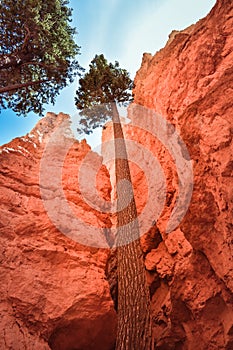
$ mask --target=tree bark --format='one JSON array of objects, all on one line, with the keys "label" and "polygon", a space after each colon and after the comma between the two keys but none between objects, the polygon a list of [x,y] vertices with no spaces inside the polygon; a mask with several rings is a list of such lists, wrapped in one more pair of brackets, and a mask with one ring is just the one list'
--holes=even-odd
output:
[{"label": "tree bark", "polygon": [[[115,164],[117,195],[117,235],[116,239],[117,247],[117,257],[118,263],[117,267],[118,273],[118,326],[116,346],[116,350],[152,350],[152,331],[150,313],[150,299],[149,292],[146,280],[144,263],[140,243],[140,234],[137,216],[137,211],[133,191],[129,166],[128,162],[125,142],[116,103],[112,103],[113,115],[113,124],[115,147]],[[128,184],[124,181],[127,180]]]}]

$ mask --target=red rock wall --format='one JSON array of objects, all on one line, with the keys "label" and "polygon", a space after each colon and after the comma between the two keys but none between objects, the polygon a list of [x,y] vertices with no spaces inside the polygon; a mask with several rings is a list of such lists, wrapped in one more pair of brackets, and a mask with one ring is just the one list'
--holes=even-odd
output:
[{"label": "red rock wall", "polygon": [[[67,350],[76,349],[104,349],[108,350],[114,348],[116,317],[109,291],[109,287],[105,277],[105,267],[108,254],[108,250],[85,246],[71,239],[57,229],[49,218],[44,206],[46,200],[56,199],[60,195],[55,186],[56,169],[52,169],[48,163],[44,170],[50,183],[43,203],[39,186],[41,173],[40,165],[45,146],[56,128],[63,122],[68,120],[66,115],[49,113],[40,121],[32,132],[24,137],[16,139],[0,148],[0,255],[1,259],[0,274],[1,278],[0,293],[1,297],[0,310],[0,349],[9,350],[34,349],[32,350],[57,349]],[[77,183],[77,177],[78,169],[85,155],[91,150],[84,140],[80,143],[72,141],[73,145],[65,158],[63,166],[62,182],[64,193],[76,215],[80,217],[87,223],[94,222],[100,227],[108,225],[108,219],[106,214],[97,215],[95,210],[90,209],[82,198]],[[97,185],[100,196],[108,201],[111,188],[108,172],[103,166],[99,171]],[[67,143],[61,136],[58,143],[54,143],[54,148],[51,154],[51,162],[59,158],[61,150]],[[62,208],[57,205],[54,210],[62,220],[62,227],[70,227],[72,216],[65,217],[62,212]]]},{"label": "red rock wall", "polygon": [[[233,5],[231,1],[219,0],[208,16],[194,25],[180,32],[173,32],[165,48],[153,55],[144,54],[141,68],[137,73],[135,81],[135,105],[141,105],[154,110],[175,126],[188,148],[192,162],[194,175],[194,185],[191,203],[184,218],[176,230],[168,234],[163,230],[178,194],[178,188],[176,168],[169,155],[162,145],[144,133],[133,136],[156,153],[163,168],[166,178],[168,194],[164,210],[157,224],[163,241],[158,244],[148,253],[148,247],[144,247],[146,252],[145,263],[148,273],[148,280],[151,286],[154,335],[157,349],[187,349],[191,350],[218,349],[233,349],[233,271],[232,244],[233,224],[232,220],[233,204],[232,184],[233,156],[232,138],[233,132],[232,124],[233,108],[233,40],[232,34],[233,22]],[[143,238],[147,242],[150,237],[147,236]]]}]

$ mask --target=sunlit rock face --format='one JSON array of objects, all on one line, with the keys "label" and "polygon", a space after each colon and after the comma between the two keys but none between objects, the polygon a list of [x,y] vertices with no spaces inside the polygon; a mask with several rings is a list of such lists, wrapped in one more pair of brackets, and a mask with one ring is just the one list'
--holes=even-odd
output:
[{"label": "sunlit rock face", "polygon": [[[141,239],[150,290],[155,348],[160,350],[179,349],[185,350],[226,349],[233,349],[233,269],[232,246],[233,224],[232,220],[233,204],[232,182],[233,158],[232,136],[233,132],[232,118],[233,114],[233,39],[232,35],[233,19],[233,2],[219,0],[208,16],[190,27],[180,32],[173,31],[166,46],[154,55],[144,54],[142,64],[135,78],[134,102],[129,109],[129,116],[133,122],[124,126],[125,139],[134,141],[150,151],[158,160],[162,167],[166,185],[166,198],[163,210],[157,222]],[[187,147],[193,172],[193,185],[191,201],[184,217],[176,228],[169,233],[165,229],[180,194],[178,167],[168,149],[169,133],[167,128],[167,137],[163,143],[154,137],[151,125],[151,133],[146,130],[148,114],[151,110],[172,125],[174,129],[170,128],[170,136],[176,130]],[[138,161],[137,166],[132,164],[131,168],[137,205],[140,213],[152,193],[148,187],[142,170]],[[134,122],[137,112],[144,120],[145,128],[136,128]],[[112,127],[109,123],[104,131],[103,140],[107,141],[112,138]],[[111,287],[114,293],[114,268],[109,268]],[[111,163],[108,168],[113,173]],[[141,158],[136,154],[135,159]]]},{"label": "sunlit rock face", "polygon": [[[136,76],[135,83],[135,104],[142,105],[155,111],[172,124],[180,134],[188,149],[193,164],[194,184],[191,202],[186,215],[176,230],[166,235],[164,221],[179,194],[178,190],[176,168],[164,147],[147,137],[145,143],[155,150],[166,174],[167,188],[167,199],[163,213],[157,224],[164,241],[145,255],[145,263],[152,290],[152,301],[154,336],[156,341],[156,349],[231,349],[233,345],[233,272],[232,247],[233,224],[232,220],[233,204],[232,181],[233,161],[232,132],[233,100],[233,39],[232,35],[233,19],[233,3],[219,0],[208,16],[194,25],[180,32],[173,32],[165,48],[153,55],[145,54],[141,67]],[[135,137],[142,141],[143,135]]]},{"label": "sunlit rock face", "polygon": [[[88,236],[84,245],[85,232],[81,232],[78,226],[76,232],[71,224],[75,217],[81,218],[83,222],[101,227],[109,227],[110,223],[107,214],[98,213],[85,202],[79,188],[77,179],[80,165],[86,154],[90,152],[90,148],[85,141],[80,142],[73,140],[69,128],[68,115],[48,113],[37,125],[30,134],[16,139],[0,148],[0,221],[1,281],[0,292],[1,296],[0,313],[0,348],[5,350],[34,349],[38,350],[53,349],[69,350],[74,349],[112,349],[114,345],[116,322],[116,317],[105,274],[105,266],[109,250],[96,248],[94,244],[88,246]],[[97,194],[108,202],[110,198],[111,186],[109,180],[109,175],[105,167],[100,167],[97,177]],[[56,187],[59,174],[63,193],[71,208],[71,212],[65,212],[59,199],[62,192]],[[51,138],[52,140],[50,163],[42,163],[46,145]],[[67,129],[64,136],[58,134],[57,138],[53,139],[54,132],[64,122]],[[58,222],[53,222],[53,215],[47,211],[49,202],[52,213],[57,213]],[[66,148],[67,153],[60,163],[61,153]],[[97,160],[101,157],[94,154],[93,159]]]}]

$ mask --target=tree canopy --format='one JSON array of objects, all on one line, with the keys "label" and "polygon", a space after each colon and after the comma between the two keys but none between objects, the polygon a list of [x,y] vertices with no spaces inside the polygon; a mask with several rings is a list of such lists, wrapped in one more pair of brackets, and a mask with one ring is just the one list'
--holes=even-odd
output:
[{"label": "tree canopy", "polygon": [[107,120],[112,117],[112,103],[116,103],[120,105],[125,105],[132,100],[132,95],[131,91],[133,87],[133,82],[130,78],[129,73],[124,69],[120,68],[119,64],[116,60],[115,63],[108,63],[103,54],[99,55],[96,55],[89,65],[89,69],[79,81],[79,87],[76,93],[75,101],[77,108],[81,111],[80,114],[82,117],[80,120],[80,125],[77,131],[89,133],[95,128],[101,126],[106,123]]},{"label": "tree canopy", "polygon": [[18,114],[26,114],[31,111],[41,115],[43,111],[43,104],[51,102],[54,103],[59,91],[73,81],[74,76],[79,72],[80,67],[75,57],[79,52],[79,48],[74,39],[75,29],[70,26],[71,16],[72,10],[67,7],[69,1],[65,0],[0,0],[0,7],[0,108],[10,108]]}]

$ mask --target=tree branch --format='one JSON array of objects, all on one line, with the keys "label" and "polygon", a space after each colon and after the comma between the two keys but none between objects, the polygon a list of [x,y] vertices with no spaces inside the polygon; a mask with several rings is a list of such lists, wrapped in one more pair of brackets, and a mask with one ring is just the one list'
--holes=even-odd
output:
[{"label": "tree branch", "polygon": [[26,47],[29,41],[32,36],[32,35],[28,27],[25,25],[25,28],[27,32],[26,36],[25,36],[23,44],[19,51],[23,51]]},{"label": "tree branch", "polygon": [[4,55],[0,55],[0,70],[2,70],[10,68],[14,68],[18,67],[22,65],[22,63],[28,63],[26,62],[30,60],[30,61],[34,58],[34,54],[31,52],[27,53],[27,54],[20,52],[22,51],[17,52],[16,50],[16,52],[9,54]]},{"label": "tree branch", "polygon": [[34,81],[34,82],[32,81],[27,83],[23,83],[17,84],[9,85],[5,87],[0,88],[0,93],[3,93],[12,91],[17,90],[22,88],[31,86],[43,83],[49,81],[48,79],[46,80],[42,80]]},{"label": "tree branch", "polygon": [[32,65],[41,67],[47,69],[52,69],[56,70],[59,68],[53,65],[48,65],[44,63],[35,61],[27,61],[29,62],[25,62],[20,65],[20,67],[26,66],[28,65]]},{"label": "tree branch", "polygon": [[30,61],[34,58],[35,54],[28,49],[29,40],[33,37],[33,34],[32,34],[27,26],[25,26],[27,33],[21,46],[15,49],[12,53],[0,55],[0,69],[7,69],[7,68],[20,66],[25,63],[27,63],[27,60],[31,60]]}]

